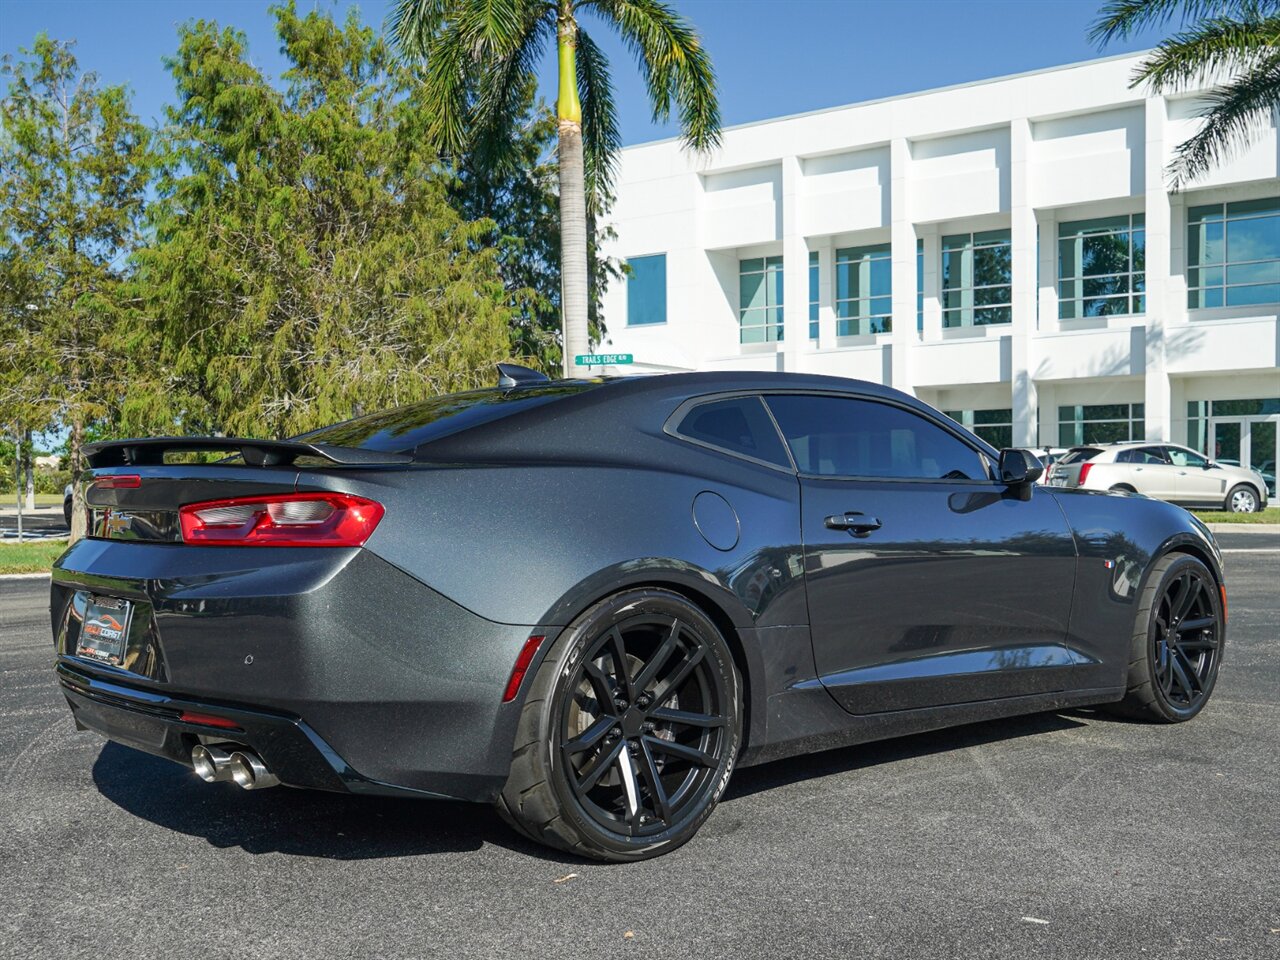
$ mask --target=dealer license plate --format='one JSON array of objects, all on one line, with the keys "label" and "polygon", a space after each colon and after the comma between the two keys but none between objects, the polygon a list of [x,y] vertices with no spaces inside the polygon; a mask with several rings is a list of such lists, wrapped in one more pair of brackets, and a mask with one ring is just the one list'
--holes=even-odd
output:
[{"label": "dealer license plate", "polygon": [[92,595],[87,602],[76,652],[78,656],[115,666],[122,666],[125,658],[129,626],[132,612],[132,604],[126,600]]}]

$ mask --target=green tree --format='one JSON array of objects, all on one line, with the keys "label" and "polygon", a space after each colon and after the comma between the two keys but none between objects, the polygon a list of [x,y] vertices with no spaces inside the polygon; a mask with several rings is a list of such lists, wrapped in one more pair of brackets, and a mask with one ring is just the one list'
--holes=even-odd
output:
[{"label": "green tree", "polygon": [[496,252],[478,242],[493,225],[464,221],[449,203],[447,179],[421,133],[428,121],[411,73],[353,11],[342,26],[318,12],[300,18],[292,3],[272,8],[288,68],[280,91],[248,60],[243,34],[202,21],[181,28],[179,52],[169,63],[179,100],[168,112],[169,138],[158,198],[152,209],[155,241],[137,255],[137,285],[147,323],[138,325],[140,354],[154,351],[167,375],[148,378],[142,369],[123,418],[132,430],[157,430],[175,424],[188,432],[288,435],[344,418],[359,410],[394,405],[491,381],[493,364],[508,355],[507,326],[513,302],[501,283]]},{"label": "green tree", "polygon": [[619,33],[636,57],[646,82],[655,121],[665,121],[676,110],[687,145],[702,152],[719,144],[720,126],[712,63],[693,27],[662,0],[396,0],[390,28],[402,51],[425,62],[424,100],[431,120],[427,131],[433,143],[449,156],[467,155],[475,162],[498,168],[514,163],[511,132],[543,51],[554,41],[559,71],[557,119],[564,369],[569,376],[573,355],[589,351],[588,212],[599,209],[612,178],[620,142],[607,60],[578,20],[588,12]]},{"label": "green tree", "polygon": [[0,144],[0,419],[22,424],[22,430],[42,430],[58,422],[69,428],[71,468],[78,470],[85,426],[108,415],[123,383],[119,332],[126,310],[121,275],[127,253],[136,242],[152,166],[150,131],[132,114],[124,87],[99,87],[93,74],[81,72],[70,46],[40,34],[18,60],[5,56],[3,68],[9,87],[0,109],[4,129]]},{"label": "green tree", "polygon": [[1273,119],[1280,104],[1280,0],[1111,0],[1102,7],[1089,37],[1101,46],[1148,28],[1162,26],[1176,20],[1181,29],[1160,43],[1135,71],[1132,86],[1145,85],[1159,93],[1175,93],[1212,84],[1212,89],[1205,94],[1202,129],[1178,147],[1168,172],[1175,187],[1186,185],[1249,143]]}]

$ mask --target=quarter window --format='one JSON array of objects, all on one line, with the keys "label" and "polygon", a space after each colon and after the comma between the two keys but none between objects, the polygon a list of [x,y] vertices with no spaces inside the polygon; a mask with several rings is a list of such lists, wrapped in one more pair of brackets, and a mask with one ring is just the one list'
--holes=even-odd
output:
[{"label": "quarter window", "polygon": [[760,398],[752,395],[705,402],[697,405],[682,418],[675,432],[685,438],[702,442],[734,454],[739,454],[780,466],[791,468],[786,452]]},{"label": "quarter window", "polygon": [[773,395],[766,400],[788,444],[800,472],[814,475],[942,480],[989,480],[983,457],[956,436],[918,414],[885,403],[845,397],[813,395]]},{"label": "quarter window", "polygon": [[942,276],[943,326],[949,328],[1008,323],[1012,320],[1011,293],[1011,233],[1008,229],[942,237]]},{"label": "quarter window", "polygon": [[837,249],[835,255],[837,336],[856,336],[890,332],[892,316],[891,281],[891,253],[889,244]]},{"label": "quarter window", "polygon": [[665,323],[667,319],[666,262],[665,254],[635,257],[628,260],[629,274],[627,278],[627,326],[660,324]]},{"label": "quarter window", "polygon": [[1188,306],[1193,309],[1280,303],[1280,197],[1191,207],[1188,216],[1188,259],[1187,264]]},{"label": "quarter window", "polygon": [[1065,319],[1121,314],[1140,314],[1145,312],[1145,242],[1144,215],[1137,214],[1064,223],[1059,226],[1059,317]]},{"label": "quarter window", "polygon": [[745,344],[782,341],[783,337],[783,256],[765,257],[740,260],[740,342]]}]

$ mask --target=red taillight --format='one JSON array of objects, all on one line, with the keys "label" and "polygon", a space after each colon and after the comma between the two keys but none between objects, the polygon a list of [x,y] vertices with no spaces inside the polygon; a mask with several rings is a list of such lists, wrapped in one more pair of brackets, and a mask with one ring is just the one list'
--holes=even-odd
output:
[{"label": "red taillight", "polygon": [[92,487],[102,489],[140,488],[141,479],[140,475],[105,475],[95,478],[92,482]]},{"label": "red taillight", "polygon": [[384,507],[373,501],[342,493],[305,493],[246,497],[196,503],[183,506],[179,510],[183,543],[200,545],[310,547],[354,547],[363,545],[376,528],[384,513]]},{"label": "red taillight", "polygon": [[241,729],[239,725],[233,721],[222,717],[190,711],[181,711],[180,720],[184,722],[235,730]]},{"label": "red taillight", "polygon": [[1078,483],[1079,486],[1083,486],[1092,467],[1093,463],[1090,461],[1082,464],[1080,468]]},{"label": "red taillight", "polygon": [[518,656],[502,699],[503,704],[515,699],[528,668],[545,637],[538,635],[528,637]]}]

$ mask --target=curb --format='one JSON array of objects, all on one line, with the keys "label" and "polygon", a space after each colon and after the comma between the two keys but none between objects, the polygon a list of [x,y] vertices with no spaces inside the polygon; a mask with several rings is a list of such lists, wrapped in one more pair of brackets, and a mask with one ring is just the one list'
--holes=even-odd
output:
[{"label": "curb", "polygon": [[0,581],[11,580],[22,580],[48,578],[51,576],[51,572],[38,572],[34,573],[0,574]]},{"label": "curb", "polygon": [[1208,523],[1208,528],[1215,533],[1256,533],[1260,534],[1271,533],[1280,533],[1280,523],[1253,524],[1247,523]]}]

